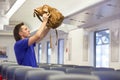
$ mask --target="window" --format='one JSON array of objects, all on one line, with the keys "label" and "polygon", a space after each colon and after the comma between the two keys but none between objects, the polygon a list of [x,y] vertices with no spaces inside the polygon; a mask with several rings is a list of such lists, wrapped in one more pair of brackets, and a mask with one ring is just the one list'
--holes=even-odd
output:
[{"label": "window", "polygon": [[47,63],[50,63],[51,52],[50,43],[48,40],[47,45]]},{"label": "window", "polygon": [[63,64],[64,60],[64,39],[59,39],[58,42],[58,64]]},{"label": "window", "polygon": [[42,54],[42,47],[41,43],[39,44],[38,45],[38,63],[40,63],[40,61]]},{"label": "window", "polygon": [[109,35],[109,30],[103,30],[95,32],[95,60],[94,60],[95,62],[95,66],[98,67],[109,67],[109,44],[110,40]]}]

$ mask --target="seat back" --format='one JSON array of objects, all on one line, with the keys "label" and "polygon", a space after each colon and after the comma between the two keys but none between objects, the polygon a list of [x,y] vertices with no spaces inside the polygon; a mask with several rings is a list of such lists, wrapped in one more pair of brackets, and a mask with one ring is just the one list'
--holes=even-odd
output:
[{"label": "seat back", "polygon": [[50,70],[53,70],[62,71],[66,73],[66,70],[71,67],[50,67]]},{"label": "seat back", "polygon": [[94,67],[92,66],[75,66],[75,68],[79,68],[86,69],[94,70]]},{"label": "seat back", "polygon": [[39,68],[43,68],[47,70],[49,70],[51,66],[51,64],[39,64]]},{"label": "seat back", "polygon": [[64,72],[63,71],[59,71],[49,70],[45,70],[43,71],[28,71],[26,74],[25,80],[46,80],[48,76],[53,75],[60,74],[64,74]]},{"label": "seat back", "polygon": [[69,67],[73,68],[77,66],[78,65],[67,64],[63,64],[62,67]]},{"label": "seat back", "polygon": [[93,69],[95,70],[93,71],[114,71],[114,68],[110,68],[102,67],[98,67]]},{"label": "seat back", "polygon": [[116,71],[93,71],[92,74],[97,76],[101,79],[99,80],[120,80],[120,73]]},{"label": "seat back", "polygon": [[20,68],[26,68],[24,67],[28,68],[32,68],[33,67],[26,66],[22,66],[18,65],[20,66],[10,66],[6,69],[7,73],[6,71],[6,76],[7,80],[13,80],[15,69]]},{"label": "seat back", "polygon": [[0,66],[0,74],[2,74],[2,71],[4,70],[2,70],[4,67],[5,66],[18,65],[17,63],[4,62],[5,63],[1,63]]},{"label": "seat back", "polygon": [[8,63],[4,63],[6,64],[2,64],[1,67],[1,74],[3,79],[5,79],[6,78],[7,68],[11,66],[18,66],[18,64]]},{"label": "seat back", "polygon": [[38,70],[36,71],[41,71],[45,69],[39,68],[17,68],[14,73],[14,79],[12,80],[25,80],[25,76],[28,70],[29,71],[34,70],[34,71]]},{"label": "seat back", "polygon": [[84,75],[78,74],[80,75],[76,74],[67,74],[63,75],[56,75],[52,76],[54,75],[49,76],[47,80],[98,80],[100,79],[96,76],[90,75]]},{"label": "seat back", "polygon": [[120,69],[116,69],[116,71],[120,72]]},{"label": "seat back", "polygon": [[73,73],[74,74],[91,74],[92,70],[91,72],[91,69],[89,69],[85,68],[87,69],[82,68],[84,69],[80,68],[68,68],[67,70],[66,68],[66,73],[69,74]]}]

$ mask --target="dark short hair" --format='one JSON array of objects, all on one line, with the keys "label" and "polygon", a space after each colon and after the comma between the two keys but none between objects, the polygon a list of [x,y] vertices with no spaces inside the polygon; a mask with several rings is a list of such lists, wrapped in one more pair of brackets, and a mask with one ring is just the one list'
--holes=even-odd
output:
[{"label": "dark short hair", "polygon": [[24,23],[22,22],[18,24],[17,24],[14,29],[13,32],[14,37],[16,41],[20,40],[21,39],[21,35],[20,37],[19,32],[21,28],[22,25],[23,27]]}]

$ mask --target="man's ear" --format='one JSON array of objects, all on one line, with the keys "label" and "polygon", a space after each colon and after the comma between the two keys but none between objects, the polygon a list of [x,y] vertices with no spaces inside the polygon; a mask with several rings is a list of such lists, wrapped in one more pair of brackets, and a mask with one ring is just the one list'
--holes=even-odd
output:
[{"label": "man's ear", "polygon": [[19,35],[22,36],[22,32],[20,31],[19,30]]}]

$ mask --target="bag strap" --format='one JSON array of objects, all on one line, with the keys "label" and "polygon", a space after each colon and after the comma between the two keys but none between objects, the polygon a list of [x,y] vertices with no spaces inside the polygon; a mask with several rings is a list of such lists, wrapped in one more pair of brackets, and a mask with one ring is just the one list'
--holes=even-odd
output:
[{"label": "bag strap", "polygon": [[34,18],[35,16],[36,15],[38,19],[42,22],[43,22],[43,21],[39,15],[39,12],[36,10],[34,10]]},{"label": "bag strap", "polygon": [[57,46],[58,42],[58,33],[57,29],[55,29],[56,35],[56,43],[55,43]]}]

